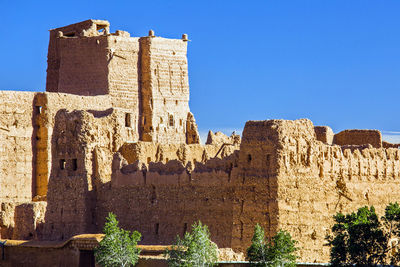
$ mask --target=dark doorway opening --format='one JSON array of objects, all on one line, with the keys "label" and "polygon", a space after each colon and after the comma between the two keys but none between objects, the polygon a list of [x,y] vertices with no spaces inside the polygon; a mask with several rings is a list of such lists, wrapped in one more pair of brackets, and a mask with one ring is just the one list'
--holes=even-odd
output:
[{"label": "dark doorway opening", "polygon": [[91,250],[80,250],[79,263],[79,267],[95,267],[95,261],[94,252]]}]

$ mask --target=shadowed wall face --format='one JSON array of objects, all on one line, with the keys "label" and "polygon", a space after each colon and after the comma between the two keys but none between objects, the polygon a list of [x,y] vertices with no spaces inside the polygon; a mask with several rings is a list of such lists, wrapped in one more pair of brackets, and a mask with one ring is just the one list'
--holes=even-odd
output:
[{"label": "shadowed wall face", "polygon": [[58,81],[58,88],[53,91],[88,96],[109,94],[108,75],[109,70],[108,68],[109,52],[107,48],[107,39],[104,35],[99,37],[86,38],[68,37],[63,37],[57,38],[59,59],[60,63]]},{"label": "shadowed wall face", "polygon": [[333,142],[335,144],[343,146],[344,145],[365,145],[369,144],[376,148],[381,148],[382,146],[382,136],[380,131],[376,130],[360,130],[355,129],[351,130],[345,130],[334,135]]},{"label": "shadowed wall face", "polygon": [[51,30],[50,31],[50,38],[48,52],[48,65],[47,72],[46,91],[51,92],[56,92],[73,93],[81,95],[95,95],[108,93],[108,84],[107,77],[108,73],[107,66],[107,57],[108,53],[107,46],[107,40],[104,33],[109,33],[109,23],[105,21],[88,20],[82,22]]}]

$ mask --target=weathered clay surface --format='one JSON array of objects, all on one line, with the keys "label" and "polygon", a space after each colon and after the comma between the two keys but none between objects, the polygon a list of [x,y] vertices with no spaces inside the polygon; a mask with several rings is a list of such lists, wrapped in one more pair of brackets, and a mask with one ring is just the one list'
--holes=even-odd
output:
[{"label": "weathered clay surface", "polygon": [[223,144],[232,144],[232,145],[236,144],[240,144],[241,138],[240,140],[240,135],[233,133],[229,137],[221,132],[216,132],[215,134],[210,130],[207,137],[206,144],[222,145]]},{"label": "weathered clay surface", "polygon": [[280,120],[248,121],[241,136],[210,132],[205,145],[200,144],[196,121],[189,108],[188,64],[186,56],[187,42],[151,36],[136,38],[121,30],[110,34],[108,21],[89,20],[50,31],[48,62],[47,93],[21,92],[0,92],[0,211],[0,233],[2,238],[51,240],[66,240],[75,234],[100,233],[108,212],[115,212],[123,228],[141,231],[143,237],[142,244],[169,244],[189,229],[193,222],[200,220],[209,226],[212,239],[218,246],[231,248],[236,252],[243,252],[250,243],[255,223],[261,223],[269,237],[281,228],[289,231],[300,244],[300,262],[326,262],[330,256],[324,238],[333,223],[332,217],[337,211],[350,212],[364,205],[374,205],[380,214],[389,202],[400,201],[400,151],[397,144],[382,142],[381,132],[374,130],[346,130],[335,135],[328,126],[315,126],[307,119],[292,121]]},{"label": "weathered clay surface", "polygon": [[335,134],[333,139],[333,143],[339,145],[362,145],[369,144],[376,148],[378,148],[382,147],[382,136],[379,130],[359,130],[353,129],[355,130],[346,130],[339,133]]},{"label": "weathered clay surface", "polygon": [[334,136],[334,134],[331,128],[327,126],[315,126],[314,129],[316,135],[316,139],[330,145],[332,145]]}]

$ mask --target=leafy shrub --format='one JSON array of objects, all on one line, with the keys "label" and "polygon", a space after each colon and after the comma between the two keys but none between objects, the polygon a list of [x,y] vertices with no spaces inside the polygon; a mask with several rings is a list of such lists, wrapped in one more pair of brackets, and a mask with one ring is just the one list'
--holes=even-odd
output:
[{"label": "leafy shrub", "polygon": [[291,236],[288,232],[281,230],[268,242],[265,238],[265,233],[263,228],[258,224],[255,227],[251,246],[247,250],[247,257],[250,262],[251,266],[296,266],[296,260],[297,256],[294,254],[297,250],[296,245],[297,242],[291,238]]},{"label": "leafy shrub", "polygon": [[190,267],[215,266],[217,263],[218,248],[215,243],[210,240],[210,234],[207,225],[202,225],[200,221],[192,225],[192,233],[186,232],[182,240],[178,235],[175,243],[171,248],[166,250],[168,265],[172,267]]},{"label": "leafy shrub", "polygon": [[392,265],[400,263],[400,254],[395,246],[392,248],[391,239],[399,239],[400,235],[400,207],[397,202],[391,203],[386,207],[384,215],[381,222],[373,206],[359,208],[358,211],[346,215],[339,213],[334,216],[335,223],[332,228],[332,235],[327,236],[328,243],[331,247],[331,262],[333,266],[368,265],[386,264],[389,261]]},{"label": "leafy shrub", "polygon": [[[400,206],[397,202],[395,203],[390,203],[385,209],[385,215],[382,219],[387,232],[387,237],[389,241],[389,242],[393,239],[397,239],[398,241],[394,243],[395,246],[394,253],[390,255],[390,264],[393,265],[398,265],[400,262],[400,252],[397,243],[400,239]],[[391,245],[393,244],[388,244]]]},{"label": "leafy shrub", "polygon": [[387,248],[387,237],[384,232],[382,226],[376,213],[374,207],[362,207],[356,212],[346,215],[339,213],[334,216],[335,224],[332,229],[334,236],[332,237],[328,237],[328,243],[332,246],[331,251],[331,263],[335,266],[343,266],[351,264],[366,265],[384,264],[385,260],[385,255]]},{"label": "leafy shrub", "polygon": [[133,266],[137,263],[140,250],[137,246],[137,242],[141,240],[141,235],[137,230],[130,234],[130,231],[127,231],[118,227],[118,222],[115,215],[113,213],[109,213],[103,231],[105,235],[102,241],[100,242],[98,247],[94,250],[96,262],[101,266],[107,267],[128,266]]}]

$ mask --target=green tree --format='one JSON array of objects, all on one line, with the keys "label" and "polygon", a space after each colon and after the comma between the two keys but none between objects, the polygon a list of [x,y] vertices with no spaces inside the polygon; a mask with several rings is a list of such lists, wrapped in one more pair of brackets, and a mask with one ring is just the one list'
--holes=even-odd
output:
[{"label": "green tree", "polygon": [[296,241],[292,239],[291,235],[287,231],[279,230],[277,234],[272,237],[271,241],[267,241],[265,238],[265,233],[263,228],[258,224],[255,227],[251,246],[247,250],[247,257],[251,264],[251,266],[296,266],[296,261],[297,257],[295,254],[297,250],[296,245]]},{"label": "green tree", "polygon": [[385,209],[385,213],[384,217],[381,218],[384,222],[384,224],[388,230],[389,237],[395,236],[399,236],[400,234],[400,205],[396,202],[394,203],[389,203],[389,204]]},{"label": "green tree", "polygon": [[267,262],[269,261],[267,257],[267,247],[265,239],[265,233],[263,228],[258,224],[257,224],[254,229],[254,233],[252,238],[252,242],[251,246],[247,249],[247,257],[252,265],[253,266],[266,266]]},{"label": "green tree", "polygon": [[192,229],[191,233],[186,232],[182,240],[178,235],[176,241],[171,248],[166,250],[168,265],[172,267],[197,267],[214,266],[217,264],[218,252],[218,248],[215,243],[210,240],[210,234],[207,226],[203,225],[200,221],[192,225]]},{"label": "green tree", "polygon": [[[385,209],[385,214],[382,218],[384,224],[387,230],[387,234],[389,242],[393,239],[395,239],[400,240],[400,205],[396,202],[394,203],[390,203]],[[400,262],[400,253],[397,248],[396,250],[395,248],[395,252],[390,254],[389,259],[390,257],[390,264],[393,265],[398,265]],[[392,245],[391,243],[390,246]]]},{"label": "green tree", "polygon": [[331,247],[331,264],[334,266],[347,266],[351,265],[362,266],[368,266],[380,264],[384,264],[386,260],[388,238],[378,217],[373,206],[369,207],[362,207],[355,213],[344,215],[340,213],[334,216],[335,223],[332,229],[333,235],[327,237],[328,243]]},{"label": "green tree", "polygon": [[270,257],[270,266],[296,266],[296,262],[297,256],[294,254],[297,250],[296,245],[296,241],[292,239],[291,234],[285,231],[281,230],[272,238],[272,241],[269,246],[268,253]]},{"label": "green tree", "polygon": [[140,250],[137,246],[137,242],[141,240],[141,234],[137,231],[130,233],[130,231],[127,231],[118,227],[118,222],[115,215],[109,212],[103,231],[105,235],[98,247],[94,250],[96,262],[101,266],[107,267],[128,266],[133,266],[137,263]]}]

